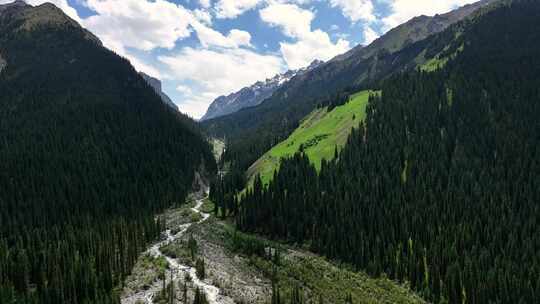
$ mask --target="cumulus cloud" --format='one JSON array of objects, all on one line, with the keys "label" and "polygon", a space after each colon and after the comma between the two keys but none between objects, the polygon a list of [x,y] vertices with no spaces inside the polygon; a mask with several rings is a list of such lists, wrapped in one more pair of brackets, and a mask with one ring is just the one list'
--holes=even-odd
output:
[{"label": "cumulus cloud", "polygon": [[98,14],[83,20],[83,24],[102,39],[105,45],[109,47],[118,47],[119,45],[147,51],[160,47],[170,49],[174,48],[176,41],[189,36],[190,32],[189,26],[194,18],[190,12],[182,6],[163,0],[148,1],[144,0],[87,0],[86,5]]},{"label": "cumulus cloud", "polygon": [[234,30],[231,30],[228,36],[228,38],[235,42],[236,45],[241,46],[251,46],[251,35],[249,32],[241,30],[236,29],[232,29]]},{"label": "cumulus cloud", "polygon": [[330,0],[331,7],[337,7],[341,9],[344,16],[345,16],[354,22],[362,21],[369,22],[375,21],[376,18],[374,14],[374,6],[371,0]]},{"label": "cumulus cloud", "polygon": [[280,50],[287,64],[290,69],[296,69],[307,66],[315,59],[323,60],[327,60],[350,49],[350,45],[348,41],[344,39],[340,39],[335,43],[332,42],[328,34],[320,29],[312,30],[311,24],[316,15],[312,11],[300,8],[295,4],[273,3],[260,11],[260,16],[263,21],[273,26],[281,28],[284,34],[297,40],[291,43],[285,42],[280,42]]},{"label": "cumulus cloud", "polygon": [[390,0],[390,5],[392,12],[389,16],[383,18],[384,29],[385,31],[395,27],[409,20],[414,17],[421,15],[427,15],[432,16],[436,14],[446,13],[457,7],[476,2],[479,0],[439,0],[435,1],[429,0]]},{"label": "cumulus cloud", "polygon": [[345,52],[351,48],[349,42],[343,39],[339,39],[336,44],[332,43],[327,33],[320,30],[316,30],[304,38],[294,43],[289,43],[281,42],[281,52],[290,69],[296,69],[305,67],[311,63],[315,59],[326,61],[336,56]]},{"label": "cumulus cloud", "polygon": [[159,60],[167,66],[174,78],[183,83],[176,88],[185,98],[180,107],[183,111],[187,111],[196,117],[201,117],[212,100],[219,96],[231,93],[245,86],[251,85],[254,81],[271,77],[284,70],[283,60],[279,56],[259,54],[251,50],[242,48],[224,49],[210,49],[185,47],[176,54],[167,56],[160,56]]},{"label": "cumulus cloud", "polygon": [[299,37],[303,37],[307,35],[311,32],[311,23],[315,16],[315,14],[309,10],[303,9],[293,4],[283,4],[275,3],[277,4],[272,4],[263,9],[259,12],[262,20],[272,26],[281,27],[286,35],[296,38]]},{"label": "cumulus cloud", "polygon": [[380,36],[375,30],[368,26],[366,26],[363,31],[364,41],[361,43],[364,45],[368,45],[370,44]]},{"label": "cumulus cloud", "polygon": [[219,0],[216,5],[216,13],[218,18],[234,18],[240,15],[249,10],[255,8],[259,4],[263,2],[263,0]]},{"label": "cumulus cloud", "polygon": [[211,25],[212,23],[212,15],[207,10],[201,9],[197,9],[192,12],[197,20],[204,23],[208,25]]},{"label": "cumulus cloud", "polygon": [[201,6],[201,7],[205,8],[209,8],[211,5],[211,0],[199,0],[199,2]]},{"label": "cumulus cloud", "polygon": [[205,48],[213,47],[234,48],[245,46],[251,46],[251,36],[249,32],[244,31],[236,29],[231,30],[227,36],[226,36],[219,32],[198,22],[193,22],[192,25],[202,46]]}]

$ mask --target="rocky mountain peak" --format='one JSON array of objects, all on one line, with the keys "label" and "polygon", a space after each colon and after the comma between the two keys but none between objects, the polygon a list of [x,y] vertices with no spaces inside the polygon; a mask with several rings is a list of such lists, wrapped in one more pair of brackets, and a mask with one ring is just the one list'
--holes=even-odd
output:
[{"label": "rocky mountain peak", "polygon": [[24,1],[20,0],[16,0],[16,1],[10,3],[4,4],[0,4],[0,13],[12,9],[18,9],[26,7],[27,7],[31,6],[29,5]]},{"label": "rocky mountain peak", "polygon": [[75,28],[83,32],[86,39],[93,41],[98,45],[102,45],[101,41],[94,35],[90,32],[84,29],[74,20],[67,15],[58,7],[51,3],[46,3],[36,6],[32,6],[21,0],[16,1],[11,3],[0,5],[0,18],[4,19],[7,18],[11,21],[15,22],[17,31],[32,31],[44,28],[45,27],[66,27]]},{"label": "rocky mountain peak", "polygon": [[230,114],[238,111],[244,108],[253,107],[258,105],[271,96],[278,89],[297,75],[301,75],[320,66],[323,62],[319,60],[315,60],[308,66],[298,70],[289,70],[281,74],[278,74],[271,78],[269,78],[264,81],[259,81],[249,87],[245,87],[238,91],[227,96],[221,96],[214,100],[201,120],[206,120]]}]

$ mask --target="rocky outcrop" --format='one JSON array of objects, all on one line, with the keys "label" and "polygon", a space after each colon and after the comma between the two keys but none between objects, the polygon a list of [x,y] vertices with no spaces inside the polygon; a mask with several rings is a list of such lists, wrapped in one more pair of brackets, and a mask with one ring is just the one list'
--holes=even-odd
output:
[{"label": "rocky outcrop", "polygon": [[145,80],[155,91],[161,98],[162,101],[167,105],[177,111],[179,111],[178,107],[176,105],[162,90],[162,84],[160,80],[151,76],[148,75],[142,72],[139,73]]}]

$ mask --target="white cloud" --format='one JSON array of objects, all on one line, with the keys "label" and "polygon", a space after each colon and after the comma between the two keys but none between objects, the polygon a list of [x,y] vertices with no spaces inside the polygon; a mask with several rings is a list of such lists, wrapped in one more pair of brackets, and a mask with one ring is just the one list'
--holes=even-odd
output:
[{"label": "white cloud", "polygon": [[360,21],[371,22],[375,21],[374,8],[373,4],[371,0],[330,0],[331,7],[337,7],[341,9],[344,16],[345,16],[354,22]]},{"label": "white cloud", "polygon": [[308,66],[315,59],[326,61],[336,56],[345,52],[350,49],[349,42],[343,39],[339,39],[337,43],[333,44],[330,40],[328,34],[320,30],[316,30],[303,39],[300,40],[295,43],[281,43],[281,52],[290,69],[296,69]]},{"label": "white cloud", "polygon": [[173,48],[177,40],[188,37],[190,33],[189,26],[194,18],[190,12],[182,6],[163,0],[150,1],[146,0],[87,0],[86,5],[98,14],[83,20],[83,24],[95,34],[102,39],[105,45],[114,49],[119,46],[133,48],[148,51],[158,48]]},{"label": "white cloud", "polygon": [[192,93],[192,91],[190,87],[184,85],[181,85],[177,86],[176,90],[181,93],[184,94],[191,95]]},{"label": "white cloud", "polygon": [[363,43],[364,45],[368,45],[370,44],[380,36],[377,32],[370,27],[368,26],[367,25],[364,29],[363,33],[364,39]]},{"label": "white cloud", "polygon": [[211,0],[199,0],[199,2],[201,6],[201,7],[205,8],[209,8],[211,4]]},{"label": "white cloud", "polygon": [[131,64],[135,69],[135,70],[139,72],[143,72],[146,74],[159,79],[164,79],[169,78],[169,76],[163,73],[158,69],[152,65],[149,64],[138,58],[129,52],[123,52],[125,53],[119,54],[119,55],[129,60]]},{"label": "white cloud", "polygon": [[293,4],[279,4],[272,4],[263,9],[259,12],[262,20],[272,26],[281,27],[286,35],[296,38],[302,37],[308,35],[311,31],[311,23],[315,16],[313,12],[301,8]]},{"label": "white cloud", "polygon": [[383,19],[384,29],[385,31],[395,27],[409,20],[414,17],[421,15],[427,15],[431,16],[448,12],[457,7],[476,2],[479,0],[439,0],[435,1],[431,0],[392,0],[390,4],[393,13]]},{"label": "white cloud", "polygon": [[204,24],[211,25],[212,23],[212,16],[207,10],[197,9],[193,11],[194,16],[201,22],[206,23]]},{"label": "white cloud", "polygon": [[312,31],[311,24],[316,15],[310,10],[303,9],[294,4],[286,4],[274,3],[259,11],[262,20],[273,26],[279,27],[283,30],[284,34],[296,40],[294,43],[284,42],[280,42],[280,50],[287,64],[290,69],[296,69],[304,67],[310,64],[314,59],[324,60],[328,60],[350,49],[350,45],[348,41],[344,39],[340,39],[334,44],[327,33],[319,29]]},{"label": "white cloud", "polygon": [[248,32],[236,29],[232,29],[234,30],[231,30],[228,36],[228,38],[235,42],[238,46],[251,46],[251,34]]},{"label": "white cloud", "polygon": [[249,10],[255,8],[259,4],[263,2],[262,0],[220,0],[216,5],[216,12],[218,18],[234,18],[240,15]]},{"label": "white cloud", "polygon": [[169,77],[155,67],[145,62],[133,54],[129,49],[136,49],[146,51],[151,51],[157,48],[171,49],[175,47],[177,40],[191,36],[190,24],[198,21],[190,11],[179,5],[163,0],[87,0],[84,4],[97,14],[81,20],[81,24],[98,36],[105,46],[120,55],[128,59],[137,70],[161,79]]},{"label": "white cloud", "polygon": [[231,30],[227,36],[226,36],[219,32],[198,22],[193,22],[192,25],[202,46],[205,48],[213,47],[234,48],[245,46],[251,46],[251,37],[250,33],[236,29]]},{"label": "white cloud", "polygon": [[[218,96],[231,93],[258,80],[271,77],[284,70],[284,65],[282,60],[279,56],[258,54],[251,50],[239,48],[229,49],[205,49],[185,47],[178,54],[169,56],[160,56],[159,60],[168,66],[173,77],[183,83],[176,89],[182,93],[185,100],[179,105],[181,109],[196,117],[202,116],[210,103]],[[191,92],[184,89],[190,86]]]}]

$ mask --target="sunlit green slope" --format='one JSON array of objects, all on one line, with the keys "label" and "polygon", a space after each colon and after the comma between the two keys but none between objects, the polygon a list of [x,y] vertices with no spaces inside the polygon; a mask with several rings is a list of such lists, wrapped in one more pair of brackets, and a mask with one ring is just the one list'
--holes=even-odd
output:
[{"label": "sunlit green slope", "polygon": [[361,121],[365,118],[366,110],[370,94],[374,91],[361,91],[351,96],[351,101],[344,105],[339,106],[328,112],[327,108],[316,109],[305,118],[297,129],[287,139],[275,146],[252,165],[248,171],[248,176],[250,183],[255,176],[260,173],[264,183],[268,183],[272,177],[275,170],[279,168],[279,162],[281,158],[287,157],[292,155],[299,150],[301,146],[318,169],[320,169],[322,159],[332,159],[336,147],[340,148],[345,144],[348,136],[352,128],[358,126]]}]

